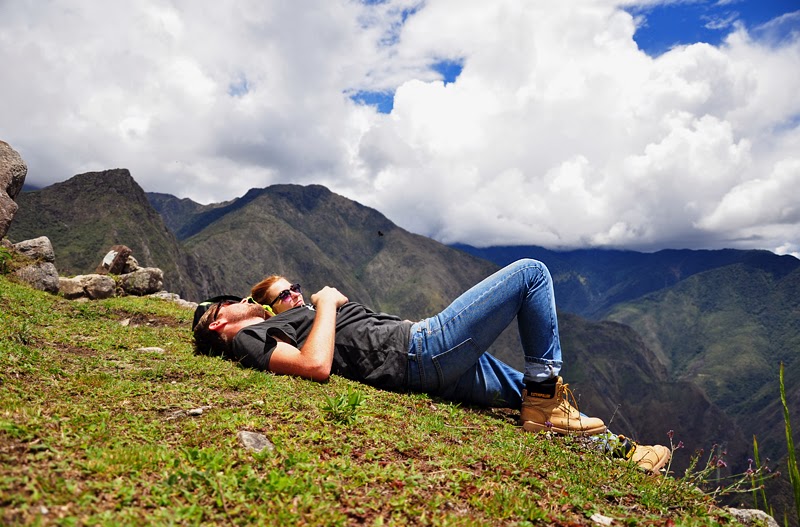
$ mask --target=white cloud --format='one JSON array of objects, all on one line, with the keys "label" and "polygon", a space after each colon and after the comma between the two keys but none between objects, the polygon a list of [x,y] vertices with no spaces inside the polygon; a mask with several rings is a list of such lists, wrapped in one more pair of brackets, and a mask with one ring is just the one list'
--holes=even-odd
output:
[{"label": "white cloud", "polygon": [[[800,38],[785,29],[793,13],[751,32],[739,25],[719,48],[705,44],[680,46],[654,59],[638,49],[633,39],[637,22],[613,0],[538,1],[395,0],[369,6],[353,1],[315,1],[298,5],[279,1],[237,2],[236,7],[206,0],[168,6],[158,2],[61,2],[38,6],[16,2],[0,2],[0,60],[6,72],[0,86],[0,137],[19,150],[29,164],[29,182],[45,185],[84,171],[126,166],[145,190],[170,193],[204,202],[228,200],[251,188],[284,182],[319,183],[383,212],[402,227],[445,241],[477,244],[523,243],[560,247],[603,245],[648,249],[667,247],[758,247],[796,254],[800,219],[791,198],[800,173]],[[387,115],[350,101],[349,93],[396,89],[393,112]],[[463,61],[463,70],[456,81],[444,85],[430,65],[442,59]]]}]

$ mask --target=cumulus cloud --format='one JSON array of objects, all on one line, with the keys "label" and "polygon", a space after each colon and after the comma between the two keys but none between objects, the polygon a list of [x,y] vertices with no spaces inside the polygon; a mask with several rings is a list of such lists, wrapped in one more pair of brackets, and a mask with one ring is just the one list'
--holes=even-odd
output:
[{"label": "cumulus cloud", "polygon": [[[793,199],[800,177],[800,72],[800,36],[785,28],[798,20],[796,12],[754,29],[737,22],[722,45],[692,44],[652,57],[640,50],[633,38],[639,21],[622,9],[636,4],[609,0],[539,1],[392,0],[376,3],[322,0],[299,5],[278,1],[238,2],[235,7],[199,0],[169,7],[159,2],[50,2],[43,10],[24,3],[0,3],[0,58],[7,73],[0,85],[0,99],[4,101],[0,137],[19,150],[29,165],[29,181],[43,186],[84,171],[126,166],[145,190],[170,193],[202,202],[220,202],[273,183],[317,183],[379,210],[401,226],[447,243],[543,245],[554,248],[602,246],[648,250],[669,247],[753,247],[797,253],[800,213]],[[395,94],[390,114],[353,101],[352,95],[363,92]],[[432,65],[444,60],[462,65],[459,77],[446,83]]]}]

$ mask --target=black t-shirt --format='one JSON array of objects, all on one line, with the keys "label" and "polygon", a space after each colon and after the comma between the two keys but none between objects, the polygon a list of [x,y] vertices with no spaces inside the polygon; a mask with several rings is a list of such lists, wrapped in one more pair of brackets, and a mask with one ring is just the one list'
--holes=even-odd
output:
[{"label": "black t-shirt", "polygon": [[[375,312],[358,303],[349,302],[337,309],[334,353],[332,373],[384,389],[397,389],[405,385],[411,322],[402,320],[396,316]],[[264,321],[247,327],[239,331],[232,344],[232,358],[245,366],[269,371],[269,362],[277,344],[276,337],[288,342],[298,348],[302,347],[310,332],[317,312],[309,305],[294,308]]]}]

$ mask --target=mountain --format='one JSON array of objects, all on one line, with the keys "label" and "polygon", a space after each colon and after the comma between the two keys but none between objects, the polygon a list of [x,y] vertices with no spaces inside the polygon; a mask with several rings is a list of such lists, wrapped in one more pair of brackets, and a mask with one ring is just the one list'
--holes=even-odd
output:
[{"label": "mountain", "polygon": [[[702,388],[709,398],[731,415],[742,417],[740,424],[747,433],[766,434],[762,425],[771,400],[776,399],[779,364],[784,362],[793,373],[795,364],[800,361],[800,267],[788,272],[785,268],[767,268],[751,264],[740,263],[697,274],[671,288],[613,307],[607,318],[635,328],[674,379],[690,381]],[[788,373],[787,378],[800,398],[800,378]]]},{"label": "mountain", "polygon": [[613,307],[607,318],[634,328],[669,372],[670,379],[698,387],[706,397],[729,416],[743,437],[726,443],[727,450],[742,471],[747,468],[747,458],[752,456],[752,437],[757,437],[761,454],[785,466],[786,443],[783,411],[780,403],[778,382],[780,363],[785,364],[785,382],[789,406],[794,416],[795,443],[800,443],[797,424],[800,407],[800,268],[783,265],[763,265],[763,261],[752,260],[699,273],[669,288]]},{"label": "mountain", "polygon": [[162,218],[165,224],[172,233],[178,233],[191,218],[205,210],[221,206],[217,205],[205,206],[195,202],[187,198],[180,199],[169,194],[147,192],[146,196],[151,205],[159,214]]},{"label": "mountain", "polygon": [[600,320],[616,304],[639,298],[649,293],[671,287],[694,275],[708,270],[738,263],[744,263],[781,272],[787,272],[800,267],[800,260],[791,256],[780,256],[765,250],[664,250],[653,253],[599,249],[587,249],[568,251],[554,251],[535,246],[504,246],[477,248],[467,245],[457,244],[452,247],[503,266],[522,257],[531,257],[546,262],[554,280],[556,295],[561,309],[593,319]]},{"label": "mountain", "polygon": [[742,442],[744,437],[734,425],[734,421],[699,388],[692,381],[675,380],[653,352],[633,329],[623,324],[608,321],[594,322],[575,315],[559,312],[559,321],[562,345],[566,360],[562,373],[565,379],[580,387],[580,407],[586,414],[601,416],[615,433],[620,433],[646,444],[668,444],[670,429],[675,431],[676,439],[684,442],[687,448],[676,453],[671,467],[679,473],[687,467],[692,453],[696,450],[730,442]]},{"label": "mountain", "polygon": [[92,273],[113,245],[122,244],[131,248],[140,265],[158,267],[164,271],[164,287],[188,299],[199,299],[204,293],[199,285],[203,274],[196,260],[183,249],[157,212],[150,205],[144,192],[126,169],[114,169],[101,172],[86,173],[39,190],[20,193],[16,200],[19,208],[7,236],[13,242],[45,235],[49,237],[56,253],[56,265],[60,274],[68,275]]},{"label": "mountain", "polygon": [[252,189],[242,197],[218,206],[195,206],[174,200],[150,199],[162,214],[174,211],[170,219],[185,247],[209,266],[213,284],[208,294],[247,294],[251,286],[267,275],[277,273],[300,282],[306,291],[314,292],[326,284],[338,287],[352,299],[377,309],[409,318],[418,318],[442,308],[447,302],[496,269],[492,263],[456,251],[425,237],[415,235],[399,228],[378,212],[333,193],[321,186],[276,185],[263,189]]}]

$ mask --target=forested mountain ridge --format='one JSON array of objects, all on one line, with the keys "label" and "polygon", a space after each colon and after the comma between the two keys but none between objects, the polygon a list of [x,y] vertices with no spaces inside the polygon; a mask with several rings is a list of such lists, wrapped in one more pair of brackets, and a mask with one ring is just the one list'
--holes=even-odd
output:
[{"label": "forested mountain ridge", "polygon": [[523,257],[531,257],[546,262],[553,276],[558,302],[561,309],[593,319],[602,319],[616,304],[642,297],[652,292],[671,287],[698,273],[734,264],[741,263],[779,274],[787,274],[800,267],[800,259],[787,255],[780,256],[766,250],[681,250],[669,249],[651,253],[603,249],[585,249],[566,251],[555,251],[536,246],[502,246],[479,248],[456,243],[453,247],[501,266]]}]

